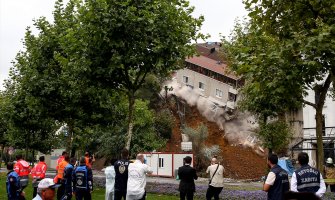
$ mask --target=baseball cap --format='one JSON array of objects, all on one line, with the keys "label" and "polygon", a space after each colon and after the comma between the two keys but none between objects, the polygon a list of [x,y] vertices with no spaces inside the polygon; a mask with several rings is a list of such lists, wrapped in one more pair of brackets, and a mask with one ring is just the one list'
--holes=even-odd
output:
[{"label": "baseball cap", "polygon": [[60,184],[55,184],[53,180],[54,179],[49,178],[45,178],[43,179],[42,179],[38,185],[38,188],[43,189],[52,188],[56,188],[60,187]]}]

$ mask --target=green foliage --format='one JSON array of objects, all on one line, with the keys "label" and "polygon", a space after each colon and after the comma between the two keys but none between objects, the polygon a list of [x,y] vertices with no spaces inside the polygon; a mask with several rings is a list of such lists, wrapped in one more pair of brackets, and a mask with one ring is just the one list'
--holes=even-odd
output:
[{"label": "green foliage", "polygon": [[173,129],[175,123],[175,119],[173,115],[169,109],[163,109],[156,113],[155,122],[155,129],[158,134],[163,138],[167,139],[171,139],[171,137]]},{"label": "green foliage", "polygon": [[[161,137],[155,128],[155,112],[148,108],[148,101],[136,100],[135,104],[134,123],[134,133],[132,143],[131,154],[133,156],[140,152],[144,152],[156,150],[160,149],[165,145],[167,140]],[[126,139],[125,133],[127,129],[127,122],[120,119],[113,127],[109,127],[109,129],[103,130],[99,130],[101,135],[99,138],[101,145],[98,150],[99,154],[111,158],[113,157],[116,158],[120,156],[119,153],[124,147],[124,143]],[[127,111],[128,106],[125,101],[122,105],[125,115],[127,114],[128,110]]]},{"label": "green foliage", "polygon": [[289,143],[291,139],[293,134],[291,129],[285,121],[273,121],[266,124],[262,123],[260,125],[260,129],[258,133],[257,132],[258,137],[262,142],[263,146],[276,152],[283,149],[284,148],[286,148]]},{"label": "green foliage", "polygon": [[192,143],[192,149],[193,153],[195,156],[195,168],[199,170],[203,170],[201,169],[205,166],[204,163],[206,159],[202,151],[205,147],[205,140],[207,139],[208,135],[208,128],[202,123],[196,128],[198,129],[194,129],[186,126],[187,127],[182,128],[182,133],[187,135]]}]

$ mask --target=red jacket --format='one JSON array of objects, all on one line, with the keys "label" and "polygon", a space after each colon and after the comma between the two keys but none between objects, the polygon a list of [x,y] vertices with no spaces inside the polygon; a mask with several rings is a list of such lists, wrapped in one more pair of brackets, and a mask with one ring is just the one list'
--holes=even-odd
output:
[{"label": "red jacket", "polygon": [[34,166],[34,167],[31,171],[32,178],[35,179],[41,179],[45,178],[45,174],[47,170],[47,166],[45,162],[39,162],[38,164]]},{"label": "red jacket", "polygon": [[29,163],[22,159],[20,160],[18,160],[16,164],[14,166],[14,170],[20,177],[23,176],[28,176],[30,172],[30,168]]}]

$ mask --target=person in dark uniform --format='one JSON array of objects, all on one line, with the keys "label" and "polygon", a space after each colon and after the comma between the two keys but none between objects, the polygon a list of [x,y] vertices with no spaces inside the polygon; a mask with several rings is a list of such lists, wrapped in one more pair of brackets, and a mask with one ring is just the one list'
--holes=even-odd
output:
[{"label": "person in dark uniform", "polygon": [[265,182],[263,186],[263,191],[268,192],[267,197],[268,200],[280,200],[284,199],[284,194],[289,191],[289,186],[288,173],[278,165],[278,159],[277,155],[273,154],[269,155],[267,163],[270,169],[270,171]]},{"label": "person in dark uniform", "polygon": [[129,152],[127,149],[123,149],[121,152],[121,159],[116,161],[114,164],[115,174],[116,172],[115,179],[114,198],[114,200],[121,200],[122,198],[125,200],[126,198],[127,191],[128,171],[128,167],[130,163],[129,159],[128,161]]},{"label": "person in dark uniform", "polygon": [[79,166],[74,170],[72,179],[73,181],[73,187],[74,193],[76,197],[76,200],[83,200],[81,199],[87,200],[91,200],[91,194],[93,190],[93,177],[91,168],[90,168],[86,166],[85,157],[81,157],[80,160],[80,166]]},{"label": "person in dark uniform", "polygon": [[185,196],[187,199],[188,200],[193,200],[193,198],[195,190],[195,185],[194,180],[197,180],[198,176],[197,177],[196,170],[192,167],[191,166],[192,159],[190,156],[186,156],[184,159],[184,166],[178,168],[178,174],[180,181],[179,188],[180,194],[180,198],[181,200],[185,200]]},{"label": "person in dark uniform", "polygon": [[65,189],[63,197],[62,196],[61,200],[68,200],[72,198],[72,191],[73,193],[72,186],[72,177],[74,169],[74,166],[76,162],[76,160],[75,158],[71,158],[70,161],[66,167],[65,166],[63,178],[64,183],[64,187]]},{"label": "person in dark uniform", "polygon": [[7,170],[8,170],[6,183],[6,187],[8,200],[20,200],[25,199],[23,195],[21,186],[20,181],[19,175],[13,170],[14,168],[14,163],[10,162],[7,165]]},{"label": "person in dark uniform", "polygon": [[316,169],[308,165],[309,161],[309,157],[307,153],[303,152],[302,152],[298,154],[298,159],[299,163],[301,166],[301,168],[295,171],[292,176],[291,183],[291,191],[296,192],[310,192],[315,194],[319,197],[322,197],[325,192],[326,192],[326,188],[324,180],[321,173]]}]

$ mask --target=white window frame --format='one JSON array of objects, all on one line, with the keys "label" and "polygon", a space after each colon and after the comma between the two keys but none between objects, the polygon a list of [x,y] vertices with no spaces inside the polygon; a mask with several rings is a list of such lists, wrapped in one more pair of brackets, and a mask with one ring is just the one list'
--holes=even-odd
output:
[{"label": "white window frame", "polygon": [[164,168],[164,158],[160,157],[159,158],[159,168]]},{"label": "white window frame", "polygon": [[188,84],[189,82],[189,77],[187,76],[183,76],[183,83]]},{"label": "white window frame", "polygon": [[[199,89],[203,91],[205,90],[205,84],[203,82],[199,82]],[[201,88],[201,86],[202,86],[202,87]]]},{"label": "white window frame", "polygon": [[216,89],[216,97],[221,98],[223,97],[223,91],[219,89]]}]

